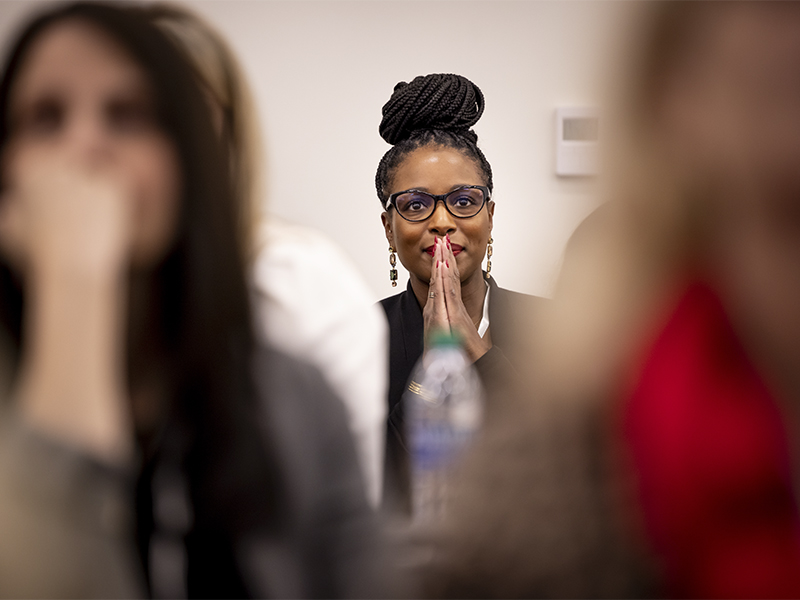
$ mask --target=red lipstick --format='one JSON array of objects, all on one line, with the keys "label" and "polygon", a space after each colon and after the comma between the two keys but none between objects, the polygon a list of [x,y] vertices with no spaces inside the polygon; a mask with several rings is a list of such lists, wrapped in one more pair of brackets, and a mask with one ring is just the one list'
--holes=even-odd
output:
[{"label": "red lipstick", "polygon": [[[451,249],[455,257],[464,249],[461,245],[451,243]],[[435,250],[435,245],[431,245],[423,250],[432,257]]]}]

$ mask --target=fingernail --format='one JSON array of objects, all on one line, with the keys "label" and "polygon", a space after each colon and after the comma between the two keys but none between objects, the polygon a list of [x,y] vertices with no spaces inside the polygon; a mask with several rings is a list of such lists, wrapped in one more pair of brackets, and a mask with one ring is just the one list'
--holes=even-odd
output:
[{"label": "fingernail", "polygon": [[440,262],[441,261],[437,260],[437,269],[439,266]]},{"label": "fingernail", "polygon": [[449,267],[449,261],[446,261],[446,265],[448,269]]}]

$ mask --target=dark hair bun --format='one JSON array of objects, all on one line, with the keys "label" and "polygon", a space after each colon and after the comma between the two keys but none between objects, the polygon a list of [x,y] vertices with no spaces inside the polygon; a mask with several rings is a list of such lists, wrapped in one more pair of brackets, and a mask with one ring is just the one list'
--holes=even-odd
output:
[{"label": "dark hair bun", "polygon": [[480,119],[484,109],[484,97],[480,89],[465,77],[454,74],[431,74],[424,76],[419,76],[409,83],[401,82],[396,85],[390,99],[382,108],[383,117],[379,129],[380,135],[384,140],[393,145],[409,138],[415,131],[426,130],[439,130],[462,134],[476,142],[478,136],[469,129]]}]

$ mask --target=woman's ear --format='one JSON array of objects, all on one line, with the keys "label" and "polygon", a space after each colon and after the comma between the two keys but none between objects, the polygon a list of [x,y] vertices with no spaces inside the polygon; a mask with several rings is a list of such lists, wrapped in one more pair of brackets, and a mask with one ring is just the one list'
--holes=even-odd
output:
[{"label": "woman's ear", "polygon": [[487,203],[487,210],[489,218],[489,231],[491,232],[493,225],[493,218],[495,209],[495,205],[494,201],[490,200]]},{"label": "woman's ear", "polygon": [[388,212],[384,211],[381,215],[381,219],[385,230],[386,239],[393,248],[394,246],[393,235],[391,219]]}]

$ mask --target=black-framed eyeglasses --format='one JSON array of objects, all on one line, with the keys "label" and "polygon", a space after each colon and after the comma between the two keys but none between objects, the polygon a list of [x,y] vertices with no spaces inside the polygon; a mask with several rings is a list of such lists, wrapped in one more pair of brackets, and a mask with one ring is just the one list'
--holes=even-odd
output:
[{"label": "black-framed eyeglasses", "polygon": [[439,201],[443,202],[447,211],[456,218],[468,218],[476,216],[491,197],[491,192],[487,186],[464,186],[442,195],[435,195],[412,189],[395,193],[389,196],[385,207],[393,206],[401,217],[410,222],[420,222],[429,218],[434,212]]}]

